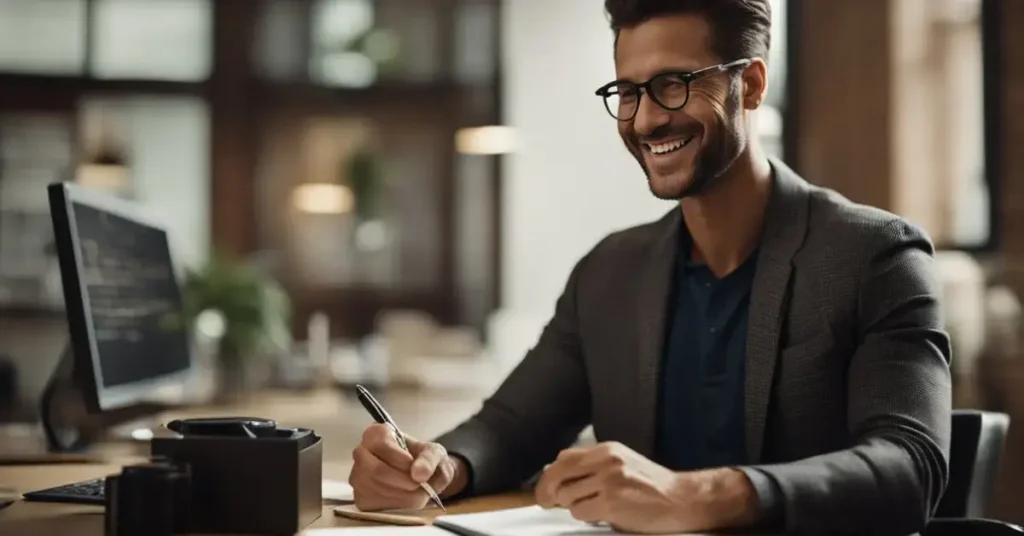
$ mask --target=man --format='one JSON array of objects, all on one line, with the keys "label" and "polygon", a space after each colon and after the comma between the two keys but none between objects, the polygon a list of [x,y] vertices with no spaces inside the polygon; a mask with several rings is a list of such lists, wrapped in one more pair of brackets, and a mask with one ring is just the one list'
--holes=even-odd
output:
[{"label": "man", "polygon": [[[435,442],[411,441],[411,455],[399,450],[385,427],[371,426],[354,454],[353,484],[359,508],[418,508],[428,500],[416,484],[426,480],[446,498],[511,490],[541,471],[534,495],[543,507],[567,507],[578,520],[607,523],[626,531],[661,533],[753,527],[803,531],[913,533],[926,525],[946,486],[951,405],[950,345],[942,325],[928,237],[895,215],[849,202],[833,192],[809,185],[783,164],[765,156],[756,136],[755,113],[767,92],[770,0],[605,0],[616,39],[614,58],[618,80],[599,89],[629,151],[636,157],[655,196],[681,204],[658,221],[609,235],[577,264],[540,340],[476,415]],[[570,448],[580,430],[593,423],[598,446]]]}]

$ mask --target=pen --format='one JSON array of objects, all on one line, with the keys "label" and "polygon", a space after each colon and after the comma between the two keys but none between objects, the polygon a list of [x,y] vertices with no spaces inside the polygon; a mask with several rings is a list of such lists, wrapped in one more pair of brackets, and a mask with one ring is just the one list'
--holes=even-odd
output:
[{"label": "pen", "polygon": [[[369,391],[360,385],[356,385],[357,395],[360,402],[376,422],[387,425],[391,430],[397,442],[402,449],[408,452],[408,447],[403,433],[401,432],[396,423],[387,412],[372,395]],[[421,482],[420,486],[428,495],[431,500],[446,514],[446,510],[437,494],[426,482]]]}]

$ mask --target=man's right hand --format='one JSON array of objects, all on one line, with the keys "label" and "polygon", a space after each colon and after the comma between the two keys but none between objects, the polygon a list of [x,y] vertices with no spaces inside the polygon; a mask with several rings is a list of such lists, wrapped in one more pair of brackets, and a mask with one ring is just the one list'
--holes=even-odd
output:
[{"label": "man's right hand", "polygon": [[391,509],[421,509],[429,503],[429,497],[420,486],[420,482],[427,482],[441,497],[455,495],[465,487],[467,480],[466,469],[458,458],[449,456],[445,448],[438,443],[424,442],[405,436],[409,453],[400,447],[388,426],[381,424],[372,424],[365,430],[361,442],[353,451],[354,465],[348,481],[353,487],[356,507],[364,511]]}]

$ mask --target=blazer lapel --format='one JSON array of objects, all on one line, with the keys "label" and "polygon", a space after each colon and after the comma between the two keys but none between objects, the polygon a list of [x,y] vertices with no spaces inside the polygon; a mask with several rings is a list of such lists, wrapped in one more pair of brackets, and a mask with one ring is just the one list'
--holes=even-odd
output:
[{"label": "blazer lapel", "polygon": [[752,286],[749,313],[745,394],[746,446],[749,463],[760,463],[773,378],[788,298],[793,258],[803,242],[807,229],[809,191],[805,182],[790,169],[779,161],[771,159],[774,175],[773,190],[766,212],[756,272]]},{"label": "blazer lapel", "polygon": [[680,209],[676,207],[657,223],[658,232],[644,269],[640,273],[637,302],[638,336],[636,411],[637,435],[635,449],[644,456],[652,457],[654,453],[657,412],[658,379],[665,336],[665,328],[682,217]]}]

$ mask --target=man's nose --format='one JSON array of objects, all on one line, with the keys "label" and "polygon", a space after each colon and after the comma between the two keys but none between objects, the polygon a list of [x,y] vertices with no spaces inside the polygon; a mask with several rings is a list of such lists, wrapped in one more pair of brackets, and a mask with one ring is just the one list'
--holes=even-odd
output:
[{"label": "man's nose", "polygon": [[639,135],[649,135],[662,126],[670,122],[670,113],[652,100],[649,95],[644,94],[640,99],[634,119],[634,130]]}]

